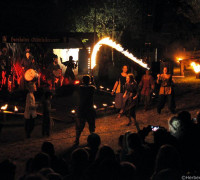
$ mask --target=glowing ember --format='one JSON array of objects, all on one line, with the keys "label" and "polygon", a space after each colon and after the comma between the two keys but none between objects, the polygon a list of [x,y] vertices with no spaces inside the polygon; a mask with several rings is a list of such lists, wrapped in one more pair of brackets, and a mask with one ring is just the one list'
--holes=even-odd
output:
[{"label": "glowing ember", "polygon": [[104,87],[102,86],[100,86],[100,89],[104,89]]},{"label": "glowing ember", "polygon": [[17,106],[15,106],[14,109],[15,112],[19,111],[18,110]]},{"label": "glowing ember", "polygon": [[102,45],[107,45],[111,47],[125,55],[127,57],[141,66],[147,69],[149,69],[148,65],[141,60],[140,60],[133,56],[133,54],[129,53],[126,49],[126,52],[123,47],[119,44],[118,44],[107,37],[102,39],[94,46],[91,58],[91,68],[93,69],[96,65],[96,57],[97,53]]},{"label": "glowing ember", "polygon": [[195,73],[199,73],[200,71],[200,65],[195,63],[196,62],[192,62],[191,65],[193,68],[195,72]]},{"label": "glowing ember", "polygon": [[107,107],[107,104],[103,104],[104,107]]},{"label": "glowing ember", "polygon": [[108,91],[111,89],[107,88],[107,92]]},{"label": "glowing ember", "polygon": [[0,108],[2,109],[0,110],[6,110],[8,108],[8,104],[6,104]]},{"label": "glowing ember", "polygon": [[92,106],[94,107],[92,108],[97,109],[97,106],[95,105]]},{"label": "glowing ember", "polygon": [[115,104],[115,102],[112,102],[112,104]]}]

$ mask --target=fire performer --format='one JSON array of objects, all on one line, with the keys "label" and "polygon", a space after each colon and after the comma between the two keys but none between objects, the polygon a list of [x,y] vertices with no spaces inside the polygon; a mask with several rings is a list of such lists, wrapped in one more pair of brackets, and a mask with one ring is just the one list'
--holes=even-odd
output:
[{"label": "fire performer", "polygon": [[155,83],[153,78],[150,74],[150,71],[148,70],[146,70],[146,74],[144,75],[143,76],[139,84],[139,87],[141,91],[141,99],[143,100],[144,104],[145,111],[147,111],[149,107],[151,100],[151,95],[155,87]]},{"label": "fire performer", "polygon": [[172,113],[174,114],[175,113],[175,109],[176,107],[174,97],[173,84],[172,75],[167,73],[168,71],[167,67],[164,67],[163,70],[163,74],[158,74],[157,77],[157,83],[160,84],[159,98],[159,102],[157,107],[157,111],[159,115],[160,114],[162,109],[163,109],[167,98],[168,102],[168,107],[171,112]]},{"label": "fire performer", "polygon": [[87,121],[89,125],[89,129],[90,133],[96,132],[95,131],[95,121],[96,113],[93,107],[93,100],[94,92],[96,88],[95,86],[90,84],[90,77],[89,75],[85,75],[84,77],[83,75],[83,85],[81,85],[79,90],[80,96],[80,103],[78,115],[78,118],[76,122],[76,136],[75,145],[78,145],[80,136],[85,126],[85,124]]},{"label": "fire performer", "polygon": [[129,123],[126,125],[129,126],[133,123],[132,122],[131,118],[133,118],[136,123],[136,116],[135,109],[137,105],[138,101],[138,87],[137,83],[134,78],[134,76],[133,74],[129,74],[126,76],[125,93],[123,95],[123,103],[122,108],[119,113],[118,118],[120,118],[124,112],[126,114],[129,120]]},{"label": "fire performer", "polygon": [[64,77],[65,77],[69,79],[71,78],[71,80],[75,80],[75,76],[73,70],[74,69],[76,69],[77,65],[73,60],[73,58],[71,55],[69,58],[69,61],[63,63],[66,67],[67,65],[67,68],[65,72]]},{"label": "fire performer", "polygon": [[115,98],[115,106],[117,109],[121,109],[122,108],[123,100],[124,86],[126,82],[126,78],[128,69],[128,66],[124,65],[122,68],[122,72],[117,78],[114,86],[112,92],[112,96],[115,92],[116,93]]},{"label": "fire performer", "polygon": [[36,91],[36,85],[33,83],[29,82],[28,84],[28,88],[29,92],[26,97],[26,102],[24,114],[25,122],[25,127],[26,137],[29,138],[31,137],[31,134],[34,128],[35,124],[35,118],[37,117],[36,106],[34,94],[34,91]]}]

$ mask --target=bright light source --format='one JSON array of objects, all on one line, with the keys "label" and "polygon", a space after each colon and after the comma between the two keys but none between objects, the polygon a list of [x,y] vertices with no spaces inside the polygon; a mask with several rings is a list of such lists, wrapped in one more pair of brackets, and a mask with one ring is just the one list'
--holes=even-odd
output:
[{"label": "bright light source", "polygon": [[2,109],[0,110],[6,110],[8,108],[8,104],[6,104],[0,108]]},{"label": "bright light source", "polygon": [[104,108],[105,107],[109,106],[107,104],[103,104]]},{"label": "bright light source", "polygon": [[100,89],[104,89],[104,87],[102,86],[100,86]]},{"label": "bright light source", "polygon": [[111,89],[107,88],[107,92],[108,91]]},{"label": "bright light source", "polygon": [[14,111],[17,112],[18,110],[17,106],[14,106]]},{"label": "bright light source", "polygon": [[114,100],[112,103],[113,104],[115,104]]},{"label": "bright light source", "polygon": [[79,80],[75,80],[74,83],[75,85],[80,84],[80,81]]},{"label": "bright light source", "polygon": [[179,62],[184,59],[181,57],[176,57],[178,63]]},{"label": "bright light source", "polygon": [[71,113],[74,114],[77,112],[73,109],[72,111],[71,109]]},{"label": "bright light source", "polygon": [[92,108],[97,109],[97,106],[95,105],[92,106],[94,107]]},{"label": "bright light source", "polygon": [[97,53],[102,45],[107,45],[111,47],[120,52],[128,58],[135,62],[141,66],[147,69],[149,69],[148,65],[141,60],[142,59],[137,59],[134,55],[130,53],[126,50],[125,52],[124,48],[121,45],[116,43],[117,42],[113,42],[109,37],[107,37],[102,39],[94,46],[91,57],[91,69],[93,69],[96,65],[96,57]]},{"label": "bright light source", "polygon": [[195,63],[196,62],[192,62],[191,65],[193,68],[195,72],[195,73],[199,73],[200,71],[200,65]]}]

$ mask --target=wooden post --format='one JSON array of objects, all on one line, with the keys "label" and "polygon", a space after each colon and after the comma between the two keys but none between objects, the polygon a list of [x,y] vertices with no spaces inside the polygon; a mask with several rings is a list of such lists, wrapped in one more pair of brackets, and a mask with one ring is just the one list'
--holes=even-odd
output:
[{"label": "wooden post", "polygon": [[183,76],[184,76],[184,62],[182,61],[180,61],[180,75]]}]

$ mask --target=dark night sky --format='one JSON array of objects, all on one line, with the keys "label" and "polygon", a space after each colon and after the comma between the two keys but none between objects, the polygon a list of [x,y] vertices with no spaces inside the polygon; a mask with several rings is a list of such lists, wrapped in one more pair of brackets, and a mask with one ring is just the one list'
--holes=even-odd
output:
[{"label": "dark night sky", "polygon": [[48,32],[55,32],[63,30],[64,26],[63,19],[64,21],[64,7],[63,2],[65,1],[55,0],[21,0],[11,1],[7,0],[9,1],[1,1],[0,4],[2,11],[0,11],[1,15],[1,31],[6,32],[19,32],[17,31],[24,32],[43,32],[41,31]]}]

